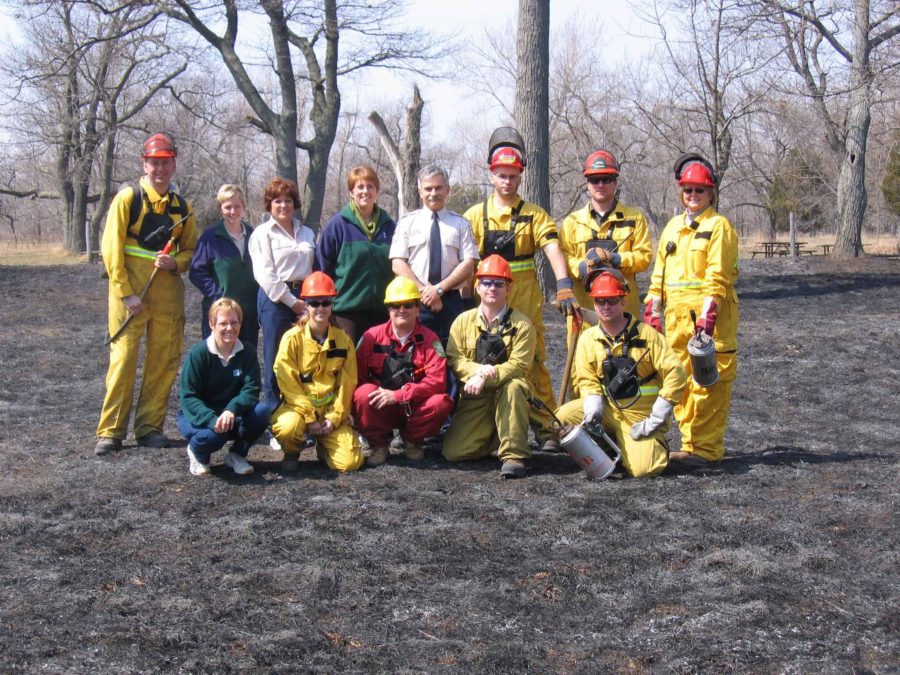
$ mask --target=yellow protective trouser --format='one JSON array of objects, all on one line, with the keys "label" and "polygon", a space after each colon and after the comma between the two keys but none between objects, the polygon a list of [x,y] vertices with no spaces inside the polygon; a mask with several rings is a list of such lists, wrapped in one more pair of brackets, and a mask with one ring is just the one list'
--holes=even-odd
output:
[{"label": "yellow protective trouser", "polygon": [[[110,361],[106,379],[106,392],[97,429],[97,437],[126,439],[129,417],[132,409],[141,339],[146,333],[146,342],[141,383],[134,423],[134,434],[137,439],[154,431],[162,432],[171,388],[178,371],[184,325],[184,287],[180,274],[162,270],[156,276],[143,301],[143,310],[132,319],[122,334],[110,344]],[[153,261],[129,257],[126,262],[131,289],[143,289],[153,269]],[[108,300],[108,327],[111,336],[121,326],[129,314],[122,301],[110,292]]]},{"label": "yellow protective trouser", "polygon": [[[634,440],[630,435],[631,426],[642,418],[630,411],[618,411],[607,403],[603,411],[602,426],[613,439],[621,451],[622,457],[622,465],[628,475],[636,478],[654,476],[663,471],[668,466],[668,445],[665,435],[669,425],[665,424],[650,436],[640,440]],[[565,424],[578,425],[583,419],[583,403],[580,398],[564,404],[558,411],[558,417]]]},{"label": "yellow protective trouser", "polygon": [[451,424],[443,439],[443,455],[450,462],[476,459],[488,456],[496,449],[501,460],[529,458],[531,453],[527,435],[529,405],[526,398],[529,394],[529,386],[523,379],[513,378],[491,391],[485,392],[478,396],[471,397],[463,392],[453,415]]},{"label": "yellow protective trouser", "polygon": [[737,374],[737,349],[723,349],[722,341],[727,341],[727,346],[736,344],[737,305],[729,302],[723,303],[715,329],[716,355],[719,377],[717,383],[710,387],[701,387],[694,382],[687,343],[695,332],[694,323],[689,314],[692,307],[698,315],[702,299],[694,303],[671,302],[666,309],[666,336],[672,348],[681,360],[687,376],[687,384],[680,401],[674,409],[674,416],[678,423],[682,438],[682,449],[709,461],[721,461],[725,452],[724,439],[728,420],[733,384]]},{"label": "yellow protective trouser", "polygon": [[[549,411],[554,411],[556,407],[550,375],[545,363],[546,358],[545,329],[542,315],[543,309],[543,296],[537,279],[533,261],[524,261],[531,264],[530,268],[523,271],[513,271],[513,282],[510,286],[509,305],[526,315],[533,325],[537,337],[534,362],[528,376],[533,396],[542,401],[549,410],[538,409],[529,405],[529,424],[534,428],[538,443],[551,436],[551,415]],[[512,266],[522,263],[512,262]]]},{"label": "yellow protective trouser", "polygon": [[[348,420],[344,420],[337,428],[327,435],[315,437],[318,457],[331,469],[342,473],[358,470],[363,465],[364,459],[357,436],[351,427]],[[286,456],[299,454],[305,447],[308,424],[317,419],[316,410],[312,405],[302,411],[291,405],[284,403],[272,415],[271,424],[273,433],[281,445]]]}]

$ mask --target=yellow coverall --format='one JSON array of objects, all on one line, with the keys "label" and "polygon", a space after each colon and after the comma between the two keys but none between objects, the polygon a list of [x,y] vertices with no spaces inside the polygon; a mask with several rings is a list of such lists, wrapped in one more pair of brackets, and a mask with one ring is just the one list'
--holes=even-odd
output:
[{"label": "yellow coverall", "polygon": [[631,286],[626,300],[626,311],[636,318],[641,316],[640,299],[635,275],[648,269],[651,261],[652,251],[648,226],[643,213],[637,209],[617,203],[608,219],[598,228],[590,202],[586,207],[570,213],[563,222],[559,232],[560,245],[566,258],[571,278],[579,281],[574,286],[577,300],[582,307],[593,308],[593,300],[583,286],[585,274],[579,267],[585,260],[589,241],[593,239],[612,239],[620,247],[615,251],[622,257],[618,268]]},{"label": "yellow coverall", "polygon": [[[134,423],[134,436],[139,439],[154,431],[162,432],[171,388],[178,371],[181,354],[184,323],[184,286],[181,274],[188,271],[198,236],[195,218],[189,203],[184,203],[190,216],[174,228],[172,235],[178,242],[172,254],[177,266],[177,271],[159,270],[143,301],[143,310],[133,318],[123,332],[110,345],[110,361],[106,379],[106,392],[97,429],[97,437],[125,439],[132,407],[141,339],[147,334],[141,384]],[[139,295],[152,274],[157,253],[140,247],[136,239],[148,209],[144,201],[138,221],[128,227],[132,199],[142,199],[128,186],[119,191],[110,205],[101,242],[101,252],[109,279],[108,302],[108,327],[110,335],[114,334],[130,314],[122,301],[126,296]],[[143,176],[140,183],[155,213],[164,214],[167,206],[178,207],[178,199],[170,193],[160,196]],[[184,216],[172,214],[173,223]]]},{"label": "yellow coverall", "polygon": [[[537,278],[534,256],[537,249],[558,238],[557,226],[548,213],[538,205],[523,201],[517,221],[513,255],[501,254],[510,265],[513,281],[510,287],[509,304],[524,314],[531,321],[536,337],[536,347],[533,362],[529,368],[528,378],[533,395],[542,401],[551,412],[556,406],[550,376],[546,366],[545,328],[542,317],[543,307],[543,295]],[[464,216],[470,223],[482,259],[492,251],[487,250],[484,217],[484,201],[467,209]],[[492,231],[510,231],[514,207],[497,207],[492,194],[487,200],[488,229]],[[529,411],[529,419],[539,443],[551,436],[551,416],[548,411],[531,407]]]},{"label": "yellow coverall", "polygon": [[462,384],[476,373],[481,365],[476,360],[476,343],[483,330],[489,330],[479,306],[462,314],[452,323],[447,350],[448,362],[461,383],[459,400],[449,428],[443,438],[443,455],[450,462],[482,458],[497,450],[500,460],[528,458],[531,454],[528,442],[528,425],[530,388],[527,377],[534,359],[536,335],[528,317],[514,309],[503,323],[492,322],[491,333],[500,330],[508,357],[507,362],[496,365],[497,377],[486,380],[482,394],[471,396],[462,391]]},{"label": "yellow coverall", "polygon": [[[668,463],[668,446],[665,435],[669,427],[668,420],[650,436],[639,440],[632,439],[630,432],[632,425],[648,417],[658,395],[671,402],[679,401],[686,382],[686,376],[679,359],[668,345],[664,337],[655,330],[632,317],[624,333],[614,338],[608,337],[600,326],[592,326],[581,334],[576,350],[575,363],[575,382],[582,396],[595,394],[606,397],[601,423],[622,451],[622,463],[626,472],[633,477],[652,476],[664,470]],[[632,341],[628,356],[638,361],[637,374],[639,382],[649,378],[640,388],[641,396],[631,407],[619,411],[611,402],[603,382],[602,364],[607,357],[607,347],[614,357],[624,356],[624,336],[629,334],[636,325],[637,337]],[[583,418],[583,400],[577,399],[564,404],[557,413],[560,420],[568,424],[579,424]]]},{"label": "yellow coverall", "polygon": [[[738,273],[738,237],[729,220],[710,207],[697,216],[692,224],[688,224],[684,213],[670,220],[661,234],[651,284],[646,301],[661,297],[665,310],[665,330],[668,343],[681,360],[688,377],[688,382],[680,402],[673,411],[682,435],[682,449],[709,461],[719,461],[724,455],[724,437],[727,425],[733,384],[737,373],[737,330],[739,311],[738,297],[734,288]],[[705,298],[713,298],[718,306],[718,315],[714,331],[714,338],[719,376],[718,382],[709,388],[701,387],[693,381],[687,343],[695,332],[695,325],[689,313],[692,309],[700,318]],[[676,248],[667,256],[666,249],[670,241]]]},{"label": "yellow coverall", "polygon": [[282,403],[272,415],[272,430],[286,455],[297,454],[305,447],[308,424],[318,421],[330,420],[334,428],[329,434],[315,437],[318,455],[332,470],[347,472],[359,469],[365,461],[358,440],[350,425],[349,417],[352,406],[352,398],[357,382],[356,349],[343,329],[331,325],[323,345],[312,337],[308,323],[288,329],[283,337],[273,365],[278,385],[282,395]]}]

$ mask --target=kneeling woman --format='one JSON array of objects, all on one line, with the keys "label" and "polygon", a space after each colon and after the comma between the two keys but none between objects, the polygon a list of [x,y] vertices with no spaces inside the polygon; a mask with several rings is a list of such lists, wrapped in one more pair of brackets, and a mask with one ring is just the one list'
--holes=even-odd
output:
[{"label": "kneeling woman", "polygon": [[341,472],[358,470],[364,461],[358,440],[348,421],[357,380],[356,354],[353,344],[345,332],[331,323],[332,307],[337,292],[332,278],[321,272],[314,272],[307,277],[301,288],[301,298],[306,304],[309,314],[301,318],[296,325],[284,334],[274,364],[275,374],[283,401],[272,417],[272,431],[285,452],[282,467],[287,473],[298,470],[298,455],[310,439],[316,444],[318,456],[332,469]]}]

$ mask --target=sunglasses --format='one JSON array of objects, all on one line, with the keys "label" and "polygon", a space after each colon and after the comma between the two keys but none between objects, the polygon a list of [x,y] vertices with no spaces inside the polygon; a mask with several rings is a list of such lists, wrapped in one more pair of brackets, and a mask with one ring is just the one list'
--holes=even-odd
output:
[{"label": "sunglasses", "polygon": [[311,307],[316,308],[328,307],[332,306],[333,302],[332,300],[307,300],[306,304]]},{"label": "sunglasses", "polygon": [[419,306],[419,302],[407,302],[405,303],[396,303],[388,304],[387,307],[390,310],[397,310],[401,308],[405,309],[410,310]]},{"label": "sunglasses", "polygon": [[501,288],[506,285],[506,281],[501,279],[479,279],[479,285],[486,288]]},{"label": "sunglasses", "polygon": [[593,185],[602,184],[610,184],[616,182],[617,178],[614,176],[587,176],[587,182]]},{"label": "sunglasses", "polygon": [[682,188],[682,191],[686,194],[692,194],[694,193],[699,194],[703,194],[706,192],[706,188]]},{"label": "sunglasses", "polygon": [[622,298],[618,297],[613,297],[611,298],[594,298],[594,302],[598,305],[603,306],[613,306],[619,303]]}]

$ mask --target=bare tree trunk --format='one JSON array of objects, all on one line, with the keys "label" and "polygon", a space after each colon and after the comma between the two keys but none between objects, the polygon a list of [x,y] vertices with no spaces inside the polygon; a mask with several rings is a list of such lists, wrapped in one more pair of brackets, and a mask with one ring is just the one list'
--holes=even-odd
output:
[{"label": "bare tree trunk", "polygon": [[[523,175],[522,192],[524,198],[550,211],[549,160],[549,48],[550,0],[519,0],[519,10],[517,30],[517,64],[515,114],[516,126],[525,141],[528,165]],[[555,279],[552,269],[541,251],[536,258],[538,278],[546,298],[555,297]]]},{"label": "bare tree trunk", "polygon": [[414,86],[413,98],[407,107],[405,117],[403,147],[401,152],[398,142],[393,139],[382,117],[375,110],[369,114],[368,119],[372,124],[387,155],[397,181],[399,210],[398,218],[420,206],[418,191],[417,178],[421,155],[421,118],[424,102],[420,95],[418,87]]}]

